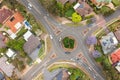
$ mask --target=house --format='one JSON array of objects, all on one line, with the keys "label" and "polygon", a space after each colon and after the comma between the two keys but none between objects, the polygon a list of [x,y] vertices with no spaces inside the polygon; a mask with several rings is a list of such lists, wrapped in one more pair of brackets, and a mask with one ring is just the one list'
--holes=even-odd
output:
[{"label": "house", "polygon": [[57,2],[59,2],[63,4],[63,6],[66,2],[70,2],[71,3],[76,2],[76,0],[57,0]]},{"label": "house", "polygon": [[0,33],[0,48],[5,48],[6,47],[5,40],[6,40],[5,36]]},{"label": "house", "polygon": [[69,80],[69,76],[71,75],[69,75],[67,70],[65,69],[62,70],[55,76],[56,80]]},{"label": "house", "polygon": [[115,67],[118,72],[120,73],[120,60]]},{"label": "house", "polygon": [[10,58],[14,59],[16,55],[16,54],[13,50],[9,48],[7,52],[6,53],[7,57]]},{"label": "house", "polygon": [[0,69],[9,77],[11,77],[14,69],[15,67],[11,64],[7,62],[7,58],[4,56],[0,58]]},{"label": "house", "polygon": [[10,17],[12,18],[8,18],[10,19],[5,23],[6,25],[7,26],[8,26],[13,33],[15,33],[22,27],[22,23],[24,19],[22,15],[18,12],[16,12]]},{"label": "house", "polygon": [[73,7],[76,12],[80,15],[82,16],[86,16],[86,15],[91,13],[92,11],[93,13],[93,9],[83,0],[79,0],[77,4]]},{"label": "house", "polygon": [[115,32],[114,33],[119,43],[120,41],[120,29]]},{"label": "house", "polygon": [[24,51],[31,57],[33,61],[37,59],[38,57],[39,49],[41,48],[41,44],[38,38],[36,37],[34,36],[36,35],[34,35],[28,30],[23,36],[26,41],[26,42],[23,47]]},{"label": "house", "polygon": [[0,72],[0,80],[5,80],[5,78],[1,70]]},{"label": "house", "polygon": [[109,3],[113,0],[91,0],[92,3],[96,5],[96,7],[101,8],[105,3]]},{"label": "house", "polygon": [[114,34],[112,33],[114,32],[112,32],[108,33],[105,37],[104,35],[100,41],[102,48],[102,49],[105,55],[106,54],[111,53],[114,49],[115,51],[116,45],[117,47],[118,42]]},{"label": "house", "polygon": [[12,11],[11,11],[8,9],[4,7],[3,6],[0,10],[0,23],[3,24],[13,15]]},{"label": "house", "polygon": [[110,55],[111,59],[111,60],[113,64],[119,62],[120,60],[120,49],[118,49]]}]

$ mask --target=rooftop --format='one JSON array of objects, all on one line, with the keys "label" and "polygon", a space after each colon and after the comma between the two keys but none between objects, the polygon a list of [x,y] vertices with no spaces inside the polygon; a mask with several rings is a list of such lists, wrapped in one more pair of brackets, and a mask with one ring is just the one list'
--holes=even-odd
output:
[{"label": "rooftop", "polygon": [[27,41],[24,45],[23,47],[25,52],[29,54],[29,55],[35,50],[37,49],[35,48],[38,48],[40,44],[40,42],[37,37],[36,38],[33,34],[31,35],[30,36],[27,40]]},{"label": "rooftop", "polygon": [[10,58],[14,57],[15,53],[13,50],[9,49],[8,50],[6,53],[6,55]]},{"label": "rooftop", "polygon": [[4,56],[0,58],[0,69],[9,77],[13,76],[12,75],[13,70],[15,67],[11,64],[7,64],[6,61],[7,63],[7,58]]},{"label": "rooftop", "polygon": [[76,2],[76,0],[57,0],[57,2],[59,2],[63,4],[63,5],[67,2],[69,1],[71,3]]},{"label": "rooftop", "polygon": [[113,0],[90,0],[94,3],[98,3],[103,2],[108,3],[112,1]]},{"label": "rooftop", "polygon": [[114,33],[118,41],[120,42],[120,29],[115,32]]},{"label": "rooftop", "polygon": [[26,41],[28,41],[29,37],[33,34],[28,30],[23,36]]},{"label": "rooftop", "polygon": [[5,38],[2,34],[1,32],[0,34],[0,48],[5,48],[6,46],[5,42]]},{"label": "rooftop", "polygon": [[22,23],[24,19],[22,15],[18,12],[15,12],[13,16],[11,16],[11,17],[6,23],[6,25],[10,28],[13,33],[16,33],[18,30],[22,25]]},{"label": "rooftop", "polygon": [[64,4],[68,1],[70,0],[56,0],[59,2],[63,4]]},{"label": "rooftop", "polygon": [[120,49],[117,49],[116,51],[111,54],[111,59],[113,63],[115,63],[119,61],[120,61]]},{"label": "rooftop", "polygon": [[0,80],[4,80],[4,76],[0,71]]},{"label": "rooftop", "polygon": [[114,67],[120,72],[120,61],[119,63],[118,61],[117,66]]},{"label": "rooftop", "polygon": [[79,0],[79,2],[73,7],[75,11],[81,15],[82,16],[84,16],[92,12],[93,10],[92,9],[85,1]]},{"label": "rooftop", "polygon": [[113,32],[108,33],[105,37],[104,35],[100,41],[100,43],[101,43],[104,54],[110,53],[114,50],[116,49],[116,44],[117,46],[118,42],[116,38],[113,33]]},{"label": "rooftop", "polygon": [[6,20],[7,19],[13,15],[12,11],[8,10],[10,9],[3,8],[1,9],[0,10],[0,23],[2,23],[3,24]]}]

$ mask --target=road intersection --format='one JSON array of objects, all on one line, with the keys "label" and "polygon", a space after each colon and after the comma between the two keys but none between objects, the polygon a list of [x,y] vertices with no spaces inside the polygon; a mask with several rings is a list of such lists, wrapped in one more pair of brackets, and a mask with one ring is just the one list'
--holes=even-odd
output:
[{"label": "road intersection", "polygon": [[[85,69],[90,76],[91,77],[95,80],[105,80],[100,70],[101,70],[96,64],[96,63],[93,58],[89,53],[88,47],[87,46],[85,42],[85,40],[87,36],[92,34],[97,28],[98,25],[95,25],[92,30],[88,32],[89,34],[85,36],[84,37],[82,32],[85,28],[89,28],[87,26],[83,26],[81,29],[79,26],[79,29],[74,27],[69,27],[64,25],[60,25],[60,23],[58,22],[50,16],[48,12],[40,5],[42,4],[39,4],[38,0],[19,0],[19,2],[25,6],[30,13],[34,15],[34,16],[38,22],[41,22],[48,32],[48,34],[52,35],[53,37],[52,41],[53,49],[45,58],[40,64],[36,65],[22,77],[22,80],[31,80],[40,73],[43,68],[53,63],[61,60],[72,61],[71,59],[73,58],[75,59],[74,62],[78,65]],[[58,40],[61,38],[63,38],[70,35],[73,36],[76,40],[78,44],[77,48],[72,52],[68,55],[64,53],[66,52],[62,49],[61,45],[61,42]],[[88,63],[89,64],[84,63],[83,61],[79,59],[79,60],[76,59],[76,55],[81,52],[82,52],[82,54],[86,59]],[[61,30],[61,33],[58,35],[55,34],[51,28],[50,23],[52,24]],[[112,16],[114,17],[110,17],[106,18],[106,21],[108,21],[112,19],[117,17],[119,15],[118,13],[120,12],[119,10],[114,14],[117,14],[117,16],[113,14]],[[56,53],[57,57],[54,59],[50,59],[50,54],[51,56],[53,52]],[[34,6],[30,9],[28,9],[28,3],[32,4]],[[48,22],[49,20],[49,24]]]}]

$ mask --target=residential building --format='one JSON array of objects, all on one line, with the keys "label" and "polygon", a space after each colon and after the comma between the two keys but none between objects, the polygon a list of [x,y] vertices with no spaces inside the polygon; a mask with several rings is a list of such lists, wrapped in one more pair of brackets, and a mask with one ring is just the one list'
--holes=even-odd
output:
[{"label": "residential building", "polygon": [[3,24],[13,15],[12,11],[4,7],[3,6],[0,10],[0,23]]},{"label": "residential building", "polygon": [[41,44],[38,38],[34,35],[28,30],[23,36],[26,41],[26,42],[23,47],[24,50],[32,59],[34,62],[38,57],[39,49],[41,48]]},{"label": "residential building", "polygon": [[114,33],[118,41],[120,42],[120,29],[115,32]]},{"label": "residential building", "polygon": [[0,34],[0,48],[5,48],[6,46],[5,42],[6,40],[5,36],[1,34],[3,33],[0,33]]},{"label": "residential building", "polygon": [[7,62],[7,58],[4,56],[0,58],[0,69],[9,77],[11,77],[14,69],[15,67],[11,64]]},{"label": "residential building", "polygon": [[15,33],[22,27],[22,23],[24,19],[22,15],[18,12],[15,12],[11,17],[10,19],[9,17],[9,19],[5,24],[10,28],[13,33]]},{"label": "residential building", "polygon": [[91,13],[92,11],[93,13],[93,9],[83,0],[79,0],[77,4],[73,7],[76,12],[82,16],[86,16],[86,15]]},{"label": "residential building", "polygon": [[120,60],[115,67],[118,72],[120,73]]},{"label": "residential building", "polygon": [[111,60],[113,64],[119,62],[120,60],[120,49],[118,49],[110,55],[111,59]]},{"label": "residential building", "polygon": [[5,80],[5,78],[1,70],[0,72],[0,80]]},{"label": "residential building", "polygon": [[67,2],[68,2],[72,3],[78,1],[76,0],[57,0],[57,2],[59,2],[63,4],[63,5]]},{"label": "residential building", "polygon": [[105,55],[106,54],[110,53],[115,50],[118,43],[118,42],[114,34],[112,33],[114,32],[112,32],[108,33],[105,37],[104,35],[100,41],[101,45],[102,45],[102,49]]},{"label": "residential building", "polygon": [[9,48],[7,52],[6,53],[7,57],[14,59],[16,55],[16,54],[13,50]]},{"label": "residential building", "polygon": [[62,70],[56,75],[54,79],[59,80],[69,80],[69,76],[71,75],[69,75],[67,70],[65,69]]},{"label": "residential building", "polygon": [[99,8],[101,8],[105,3],[109,3],[113,0],[91,0],[91,2],[97,6]]}]

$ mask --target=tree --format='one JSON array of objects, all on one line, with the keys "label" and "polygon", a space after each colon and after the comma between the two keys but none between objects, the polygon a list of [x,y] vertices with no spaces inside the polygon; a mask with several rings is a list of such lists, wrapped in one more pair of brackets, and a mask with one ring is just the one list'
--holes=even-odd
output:
[{"label": "tree", "polygon": [[96,58],[101,57],[101,53],[99,51],[95,50],[95,52],[94,50],[92,54],[94,58]]},{"label": "tree", "polygon": [[75,12],[75,13],[72,14],[72,21],[75,23],[77,23],[81,21],[82,19],[82,17]]},{"label": "tree", "polygon": [[100,11],[104,16],[108,16],[112,14],[114,11],[114,10],[106,6],[103,6]]},{"label": "tree", "polygon": [[23,46],[25,42],[23,39],[18,39],[20,40],[9,40],[9,43],[8,41],[7,46],[17,51],[23,51]]},{"label": "tree", "polygon": [[86,39],[86,43],[89,45],[93,45],[97,43],[97,40],[95,36],[91,36]]}]

